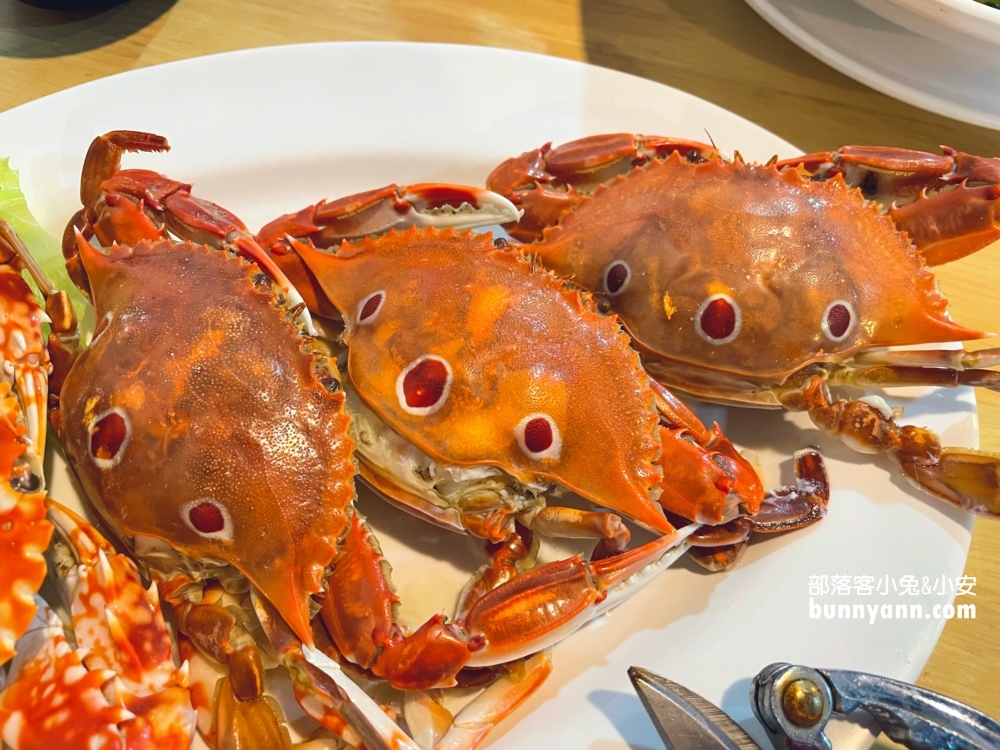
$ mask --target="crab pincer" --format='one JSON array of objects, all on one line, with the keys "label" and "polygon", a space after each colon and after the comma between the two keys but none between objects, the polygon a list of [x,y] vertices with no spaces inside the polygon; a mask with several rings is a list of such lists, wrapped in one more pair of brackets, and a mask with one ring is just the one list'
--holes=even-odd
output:
[{"label": "crab pincer", "polygon": [[[879,395],[851,401],[834,398],[829,386],[971,386],[1000,389],[999,348],[974,353],[904,349],[915,345],[973,340],[985,335],[953,322],[928,266],[959,258],[1000,238],[1000,161],[946,150],[942,156],[894,149],[852,147],[759,165],[724,160],[714,149],[686,143],[671,149],[668,139],[618,135],[587,138],[555,149],[544,147],[501,164],[486,181],[525,210],[525,229],[511,228],[511,234],[533,241],[529,248],[547,268],[572,276],[621,317],[651,374],[665,385],[712,401],[805,411],[818,427],[864,453],[888,453],[915,486],[952,504],[986,516],[1000,516],[1000,456],[942,446],[934,434],[921,426],[899,426],[894,412]],[[532,209],[539,196],[573,194],[573,206],[557,215]],[[662,144],[655,154],[642,147],[649,139]]]},{"label": "crab pincer", "polygon": [[859,188],[864,197],[875,202],[912,241],[930,267],[957,260],[979,250],[1000,239],[1000,158],[980,157],[942,146],[942,154],[935,154],[893,147],[846,146],[832,152],[819,152],[777,162],[778,169],[799,168],[813,179],[828,180],[840,176],[850,188]]}]

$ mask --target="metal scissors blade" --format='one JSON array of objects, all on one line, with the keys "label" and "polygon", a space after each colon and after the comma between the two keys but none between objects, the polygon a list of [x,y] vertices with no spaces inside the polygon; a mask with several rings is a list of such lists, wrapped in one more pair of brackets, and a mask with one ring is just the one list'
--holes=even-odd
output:
[{"label": "metal scissors blade", "polygon": [[693,692],[648,670],[634,666],[629,669],[629,676],[638,695],[668,750],[761,750],[761,746],[757,743],[731,718],[710,702]]}]

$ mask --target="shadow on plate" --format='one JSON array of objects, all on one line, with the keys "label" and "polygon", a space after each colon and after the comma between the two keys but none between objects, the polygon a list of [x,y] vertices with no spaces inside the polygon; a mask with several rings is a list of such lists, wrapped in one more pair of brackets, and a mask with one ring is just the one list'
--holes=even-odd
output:
[{"label": "shadow on plate", "polygon": [[147,26],[161,16],[175,4],[177,0],[51,0],[0,0],[0,56],[20,58],[46,58],[74,54],[104,46],[129,36]]},{"label": "shadow on plate", "polygon": [[[636,694],[599,689],[588,694],[588,701],[604,714],[632,750],[654,750],[663,746],[656,730]],[[589,745],[589,750],[604,750],[611,747],[619,748],[619,743],[609,743],[604,740],[599,740]]]}]

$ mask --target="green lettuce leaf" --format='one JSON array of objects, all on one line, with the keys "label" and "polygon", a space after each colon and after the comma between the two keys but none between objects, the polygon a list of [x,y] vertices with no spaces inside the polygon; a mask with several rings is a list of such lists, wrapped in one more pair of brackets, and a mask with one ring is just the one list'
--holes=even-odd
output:
[{"label": "green lettuce leaf", "polygon": [[[68,292],[78,319],[82,326],[85,320],[90,321],[89,306],[83,295],[68,277],[61,248],[61,241],[48,234],[37,222],[29,210],[24,194],[21,190],[18,172],[10,167],[8,158],[1,158],[0,163],[0,216],[11,225],[53,285]],[[42,298],[34,284],[29,278],[32,289]]]}]

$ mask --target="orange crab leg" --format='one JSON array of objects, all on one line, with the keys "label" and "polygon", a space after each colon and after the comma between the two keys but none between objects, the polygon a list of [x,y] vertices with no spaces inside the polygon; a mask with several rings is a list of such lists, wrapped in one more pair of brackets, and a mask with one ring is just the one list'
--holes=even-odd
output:
[{"label": "orange crab leg", "polygon": [[885,147],[846,146],[836,152],[819,152],[777,162],[778,169],[800,168],[825,180],[841,174],[848,185],[859,188],[866,197],[878,201],[901,230],[907,233],[924,256],[928,265],[937,265],[956,260],[979,250],[1000,239],[1000,158],[979,157],[943,147],[941,155],[905,149]]},{"label": "orange crab leg", "polygon": [[63,250],[69,275],[89,295],[89,287],[81,265],[78,233],[80,229],[85,241],[94,235],[105,247],[117,243],[130,246],[167,238],[167,230],[181,238],[215,247],[228,246],[256,263],[288,292],[293,293],[293,287],[266,253],[258,246],[240,219],[222,207],[190,195],[191,184],[179,182],[151,170],[120,170],[121,158],[126,151],[160,152],[169,150],[167,139],[157,135],[133,131],[114,131],[94,140],[86,157],[81,182],[81,199],[85,207],[71,221],[63,237]]},{"label": "orange crab leg", "polygon": [[46,420],[49,361],[42,337],[41,325],[48,320],[19,271],[30,258],[12,228],[0,218],[0,311],[0,361],[6,377],[14,382],[0,382],[0,552],[0,556],[10,567],[0,579],[0,666],[14,655],[15,641],[26,631],[36,610],[33,598],[45,577],[46,567],[42,554],[50,539],[52,527],[45,517],[43,482],[41,476],[46,439]]},{"label": "orange crab leg", "polygon": [[501,163],[487,178],[487,186],[512,200],[524,213],[522,220],[508,230],[511,236],[522,241],[540,240],[544,228],[557,224],[563,214],[577,205],[598,185],[641,165],[654,158],[665,158],[674,152],[693,163],[718,157],[718,152],[713,146],[689,140],[619,133],[585,137],[553,148],[550,143]]},{"label": "orange crab leg", "polygon": [[819,521],[826,515],[830,492],[827,474],[820,454],[815,448],[797,451],[794,457],[796,484],[768,492],[763,499],[759,512],[752,517],[742,516],[720,526],[703,526],[689,537],[691,558],[707,569],[714,571],[726,570],[734,565],[745,550],[753,532],[772,533],[794,530]]},{"label": "orange crab leg", "polygon": [[968,449],[942,447],[937,436],[923,428],[911,425],[899,426],[892,411],[884,401],[875,396],[853,401],[832,399],[826,384],[820,376],[805,381],[800,389],[785,394],[785,407],[794,410],[807,411],[815,424],[823,431],[839,437],[848,445],[863,453],[886,453],[898,463],[908,481],[916,487],[951,504],[980,515],[1000,518],[1000,456]]},{"label": "orange crab leg", "polygon": [[91,143],[84,161],[81,182],[81,202],[85,207],[95,205],[99,199],[102,183],[119,170],[122,155],[126,152],[160,152],[170,150],[166,139],[160,136],[143,132],[122,130],[110,132],[96,139]]},{"label": "orange crab leg", "polygon": [[929,266],[934,266],[960,259],[981,249],[1000,239],[1000,184],[971,187],[964,184],[951,190],[931,195],[923,193],[915,200],[904,205],[891,207],[888,214],[901,230],[906,232],[921,252]]}]

